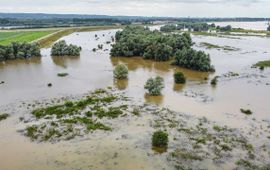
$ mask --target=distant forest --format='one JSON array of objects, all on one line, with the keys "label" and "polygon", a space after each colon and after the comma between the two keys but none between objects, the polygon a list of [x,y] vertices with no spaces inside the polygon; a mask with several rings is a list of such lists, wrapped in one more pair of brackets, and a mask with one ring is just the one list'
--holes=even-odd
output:
[{"label": "distant forest", "polygon": [[119,16],[97,15],[88,15],[66,14],[53,14],[31,13],[0,13],[0,27],[5,27],[28,28],[36,28],[59,27],[83,26],[115,25],[117,24],[126,25],[136,22],[140,22],[146,24],[152,23],[157,21],[180,22],[209,22],[230,21],[236,21],[240,22],[249,21],[270,21],[270,18],[188,18],[166,17],[153,17],[131,16]]}]

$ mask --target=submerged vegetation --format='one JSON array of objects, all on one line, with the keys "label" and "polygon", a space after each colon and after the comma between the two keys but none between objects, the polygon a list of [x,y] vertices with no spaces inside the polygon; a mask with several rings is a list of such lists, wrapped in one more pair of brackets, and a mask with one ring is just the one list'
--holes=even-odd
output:
[{"label": "submerged vegetation", "polygon": [[149,94],[153,96],[156,96],[161,95],[161,91],[164,87],[164,81],[162,77],[158,76],[157,77],[148,79],[144,87],[146,89],[147,89]]},{"label": "submerged vegetation", "polygon": [[201,71],[212,71],[213,69],[209,55],[208,55],[201,51],[197,51],[191,48],[193,44],[190,35],[186,33],[180,34],[164,34],[159,31],[152,31],[147,28],[141,27],[134,27],[128,26],[122,31],[116,32],[116,43],[112,45],[111,56],[126,57],[139,56],[145,59],[149,59],[157,61],[166,61],[175,59],[173,64],[190,69]]},{"label": "submerged vegetation", "polygon": [[240,111],[245,114],[247,115],[251,115],[253,112],[251,110],[247,109],[245,109],[241,108]]},{"label": "submerged vegetation", "polygon": [[79,47],[75,45],[72,44],[68,45],[67,45],[66,41],[62,40],[58,42],[53,45],[51,51],[51,55],[54,56],[80,56],[81,47]]},{"label": "submerged vegetation", "polygon": [[0,112],[0,121],[7,119],[9,116],[10,115],[5,113],[1,114]]},{"label": "submerged vegetation", "polygon": [[265,60],[267,61],[261,61],[255,64],[254,67],[260,67],[258,68],[265,67],[270,67],[270,60]]},{"label": "submerged vegetation", "polygon": [[40,51],[39,45],[36,43],[20,43],[14,42],[9,45],[5,46],[0,46],[0,61],[3,61],[7,60],[20,58],[24,59],[34,57],[39,57],[41,56]]}]

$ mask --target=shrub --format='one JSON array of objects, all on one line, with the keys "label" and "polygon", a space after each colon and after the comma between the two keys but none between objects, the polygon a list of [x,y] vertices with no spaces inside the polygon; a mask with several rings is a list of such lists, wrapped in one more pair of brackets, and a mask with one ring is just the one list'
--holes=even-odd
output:
[{"label": "shrub", "polygon": [[7,119],[9,116],[8,114],[1,114],[0,112],[0,121]]},{"label": "shrub", "polygon": [[174,74],[174,79],[175,83],[180,84],[184,84],[186,81],[186,79],[183,73],[182,72],[178,72]]},{"label": "shrub", "polygon": [[248,110],[244,109],[241,108],[240,111],[245,114],[247,115],[251,115],[253,112],[251,110],[247,109]]},{"label": "shrub", "polygon": [[157,96],[161,94],[161,91],[164,87],[164,81],[162,77],[157,76],[156,78],[152,78],[148,79],[146,83],[144,88],[147,89],[149,94],[155,96]]},{"label": "shrub", "polygon": [[211,85],[216,86],[218,81],[218,78],[220,77],[216,76],[211,80]]},{"label": "shrub", "polygon": [[213,65],[212,67],[211,64],[211,60],[209,54],[207,54],[202,51],[197,51],[193,49],[189,48],[185,48],[182,50],[178,50],[175,55],[175,59],[173,63],[175,65],[186,68],[201,71],[206,71],[204,72],[210,71],[214,71]]},{"label": "shrub", "polygon": [[120,64],[116,66],[113,73],[114,73],[114,77],[117,79],[127,79],[128,77],[128,69],[124,64]]},{"label": "shrub", "polygon": [[63,40],[62,40],[58,42],[53,45],[51,51],[51,55],[54,56],[78,56],[80,55],[81,47],[75,46],[77,45],[71,45],[73,44],[67,45],[67,43]]},{"label": "shrub", "polygon": [[168,143],[168,134],[166,132],[162,131],[156,131],[152,136],[152,146],[155,147],[167,147]]}]

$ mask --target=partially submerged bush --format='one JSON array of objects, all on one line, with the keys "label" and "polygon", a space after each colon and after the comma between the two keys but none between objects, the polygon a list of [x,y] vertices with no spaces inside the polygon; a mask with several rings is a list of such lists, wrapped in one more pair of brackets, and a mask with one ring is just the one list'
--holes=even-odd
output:
[{"label": "partially submerged bush", "polygon": [[9,114],[1,114],[0,112],[0,121],[7,119],[9,116]]},{"label": "partially submerged bush", "polygon": [[251,115],[253,112],[251,110],[247,109],[242,109],[241,107],[240,111],[245,114],[247,115]]},{"label": "partially submerged bush", "polygon": [[166,132],[162,131],[156,131],[152,136],[152,146],[155,147],[165,147],[165,149],[168,145],[168,134]]},{"label": "partially submerged bush", "polygon": [[75,45],[69,44],[71,45],[67,45],[67,43],[63,40],[60,41],[54,44],[51,50],[51,55],[54,56],[78,56],[80,55],[81,47]]},{"label": "partially submerged bush", "polygon": [[183,73],[182,72],[178,72],[174,74],[174,79],[175,83],[180,84],[184,84],[186,81],[186,79]]},{"label": "partially submerged bush", "polygon": [[214,86],[216,86],[218,81],[218,78],[220,77],[216,76],[211,80],[211,85]]},{"label": "partially submerged bush", "polygon": [[120,64],[116,66],[113,73],[114,73],[114,77],[117,79],[127,79],[128,77],[128,69],[124,64]]},{"label": "partially submerged bush", "polygon": [[157,96],[161,94],[161,91],[164,87],[164,81],[162,77],[157,76],[156,78],[152,78],[148,79],[144,87],[146,89],[147,89],[149,94],[155,96]]}]

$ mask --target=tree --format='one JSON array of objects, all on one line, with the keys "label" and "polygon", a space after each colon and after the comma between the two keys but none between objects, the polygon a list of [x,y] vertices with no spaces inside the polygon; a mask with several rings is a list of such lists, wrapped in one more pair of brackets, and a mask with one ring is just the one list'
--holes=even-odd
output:
[{"label": "tree", "polygon": [[114,70],[114,77],[117,79],[127,79],[128,77],[128,69],[124,64],[120,64],[116,66]]},{"label": "tree", "polygon": [[174,80],[176,84],[184,84],[186,81],[186,79],[183,73],[182,72],[178,72],[174,74]]},{"label": "tree", "polygon": [[158,76],[156,78],[152,78],[148,79],[146,83],[144,88],[147,89],[149,94],[153,96],[157,96],[161,94],[161,91],[164,87],[164,81],[162,77]]},{"label": "tree", "polygon": [[33,44],[27,43],[21,43],[13,42],[9,45],[5,46],[0,46],[0,60],[6,60],[20,58],[41,57],[40,50],[39,45],[36,43],[31,43]]},{"label": "tree", "polygon": [[268,31],[270,31],[270,24],[268,24],[267,32]]},{"label": "tree", "polygon": [[175,65],[182,67],[199,71],[214,71],[214,67],[212,66],[211,65],[211,60],[209,55],[204,53],[203,51],[197,51],[193,49],[189,48],[185,48],[182,50],[178,50],[175,55],[175,59],[173,63]]},{"label": "tree", "polygon": [[80,55],[81,47],[75,45],[69,44],[71,45],[67,45],[67,43],[63,40],[62,40],[58,42],[53,45],[51,51],[51,55],[54,56],[78,56]]}]

